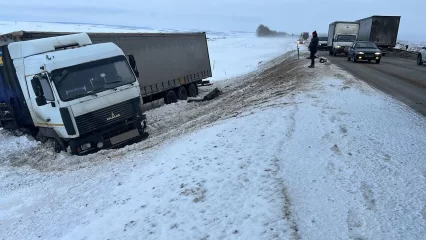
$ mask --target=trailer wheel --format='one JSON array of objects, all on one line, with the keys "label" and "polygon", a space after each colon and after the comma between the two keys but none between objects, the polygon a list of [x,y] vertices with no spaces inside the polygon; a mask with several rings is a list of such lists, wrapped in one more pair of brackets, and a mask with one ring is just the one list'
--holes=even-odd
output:
[{"label": "trailer wheel", "polygon": [[188,85],[187,88],[188,96],[191,97],[196,97],[198,95],[198,91],[197,86],[193,83],[192,83]]},{"label": "trailer wheel", "polygon": [[176,94],[173,90],[169,90],[166,94],[164,98],[166,104],[176,103],[177,102],[177,98]]},{"label": "trailer wheel", "polygon": [[187,89],[186,91],[185,87],[181,86],[177,89],[177,96],[179,100],[187,100],[188,95],[187,93]]}]

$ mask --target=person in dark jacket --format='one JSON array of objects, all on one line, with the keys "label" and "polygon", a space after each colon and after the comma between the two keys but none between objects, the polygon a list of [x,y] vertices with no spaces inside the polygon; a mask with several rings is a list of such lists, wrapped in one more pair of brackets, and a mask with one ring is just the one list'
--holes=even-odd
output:
[{"label": "person in dark jacket", "polygon": [[309,48],[310,53],[311,65],[310,64],[309,68],[314,68],[315,62],[315,55],[317,51],[317,48],[319,43],[319,39],[315,30],[312,34],[313,36],[310,43],[308,48]]}]

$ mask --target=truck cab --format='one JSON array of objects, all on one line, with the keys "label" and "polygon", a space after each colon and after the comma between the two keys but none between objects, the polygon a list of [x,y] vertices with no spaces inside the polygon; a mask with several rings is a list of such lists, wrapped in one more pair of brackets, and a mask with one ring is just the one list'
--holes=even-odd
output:
[{"label": "truck cab", "polygon": [[333,43],[333,47],[332,52],[333,56],[336,56],[343,53],[347,56],[348,54],[348,47],[353,44],[353,42],[357,39],[356,35],[352,34],[349,35],[345,34],[338,34],[340,35],[335,35]]},{"label": "truck cab", "polygon": [[339,54],[345,54],[345,56],[348,56],[348,50],[349,46],[353,44],[353,42],[357,40],[358,33],[359,29],[359,22],[351,22],[337,21],[339,22],[334,22],[329,25],[328,40],[327,46],[329,51],[330,55],[336,56]]},{"label": "truck cab", "polygon": [[8,98],[2,97],[0,102],[11,109],[16,126],[28,128],[36,132],[36,138],[44,142],[49,139],[55,141],[55,151],[69,150],[74,154],[82,154],[90,151],[112,147],[137,138],[141,138],[145,134],[146,118],[142,113],[140,91],[139,84],[122,50],[112,43],[93,44],[86,33],[70,35],[9,43],[6,50],[7,56],[2,55],[3,69],[0,73],[10,72],[0,76],[0,82],[11,82],[16,81],[20,91],[12,97],[17,101],[23,102],[26,109],[19,111],[14,103],[8,102]]}]

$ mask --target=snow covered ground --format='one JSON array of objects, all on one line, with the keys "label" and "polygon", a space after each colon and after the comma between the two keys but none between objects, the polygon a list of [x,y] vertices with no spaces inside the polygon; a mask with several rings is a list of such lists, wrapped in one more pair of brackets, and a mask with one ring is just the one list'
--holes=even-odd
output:
[{"label": "snow covered ground", "polygon": [[423,239],[426,233],[426,119],[399,102],[381,93],[331,64],[318,64],[316,69],[307,69],[308,59],[297,60],[293,51],[288,53],[262,65],[260,70],[237,78],[217,82],[214,86],[223,90],[224,94],[214,101],[194,104],[183,102],[148,111],[152,136],[148,140],[122,149],[105,151],[83,157],[74,157],[64,153],[55,155],[27,136],[17,138],[0,131],[0,239],[241,239]]}]

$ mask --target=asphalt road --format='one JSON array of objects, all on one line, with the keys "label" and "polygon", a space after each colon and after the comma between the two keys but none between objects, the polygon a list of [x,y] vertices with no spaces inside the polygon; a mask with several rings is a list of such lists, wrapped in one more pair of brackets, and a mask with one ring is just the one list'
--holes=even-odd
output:
[{"label": "asphalt road", "polygon": [[384,56],[382,59],[380,64],[364,62],[353,63],[347,59],[344,55],[335,57],[328,55],[328,52],[319,52],[319,56],[324,56],[328,58],[330,62],[335,64],[346,70],[358,78],[366,82],[372,86],[386,93],[391,95],[417,111],[426,117],[426,65],[420,66],[416,65],[415,59],[411,59],[389,56]]}]

